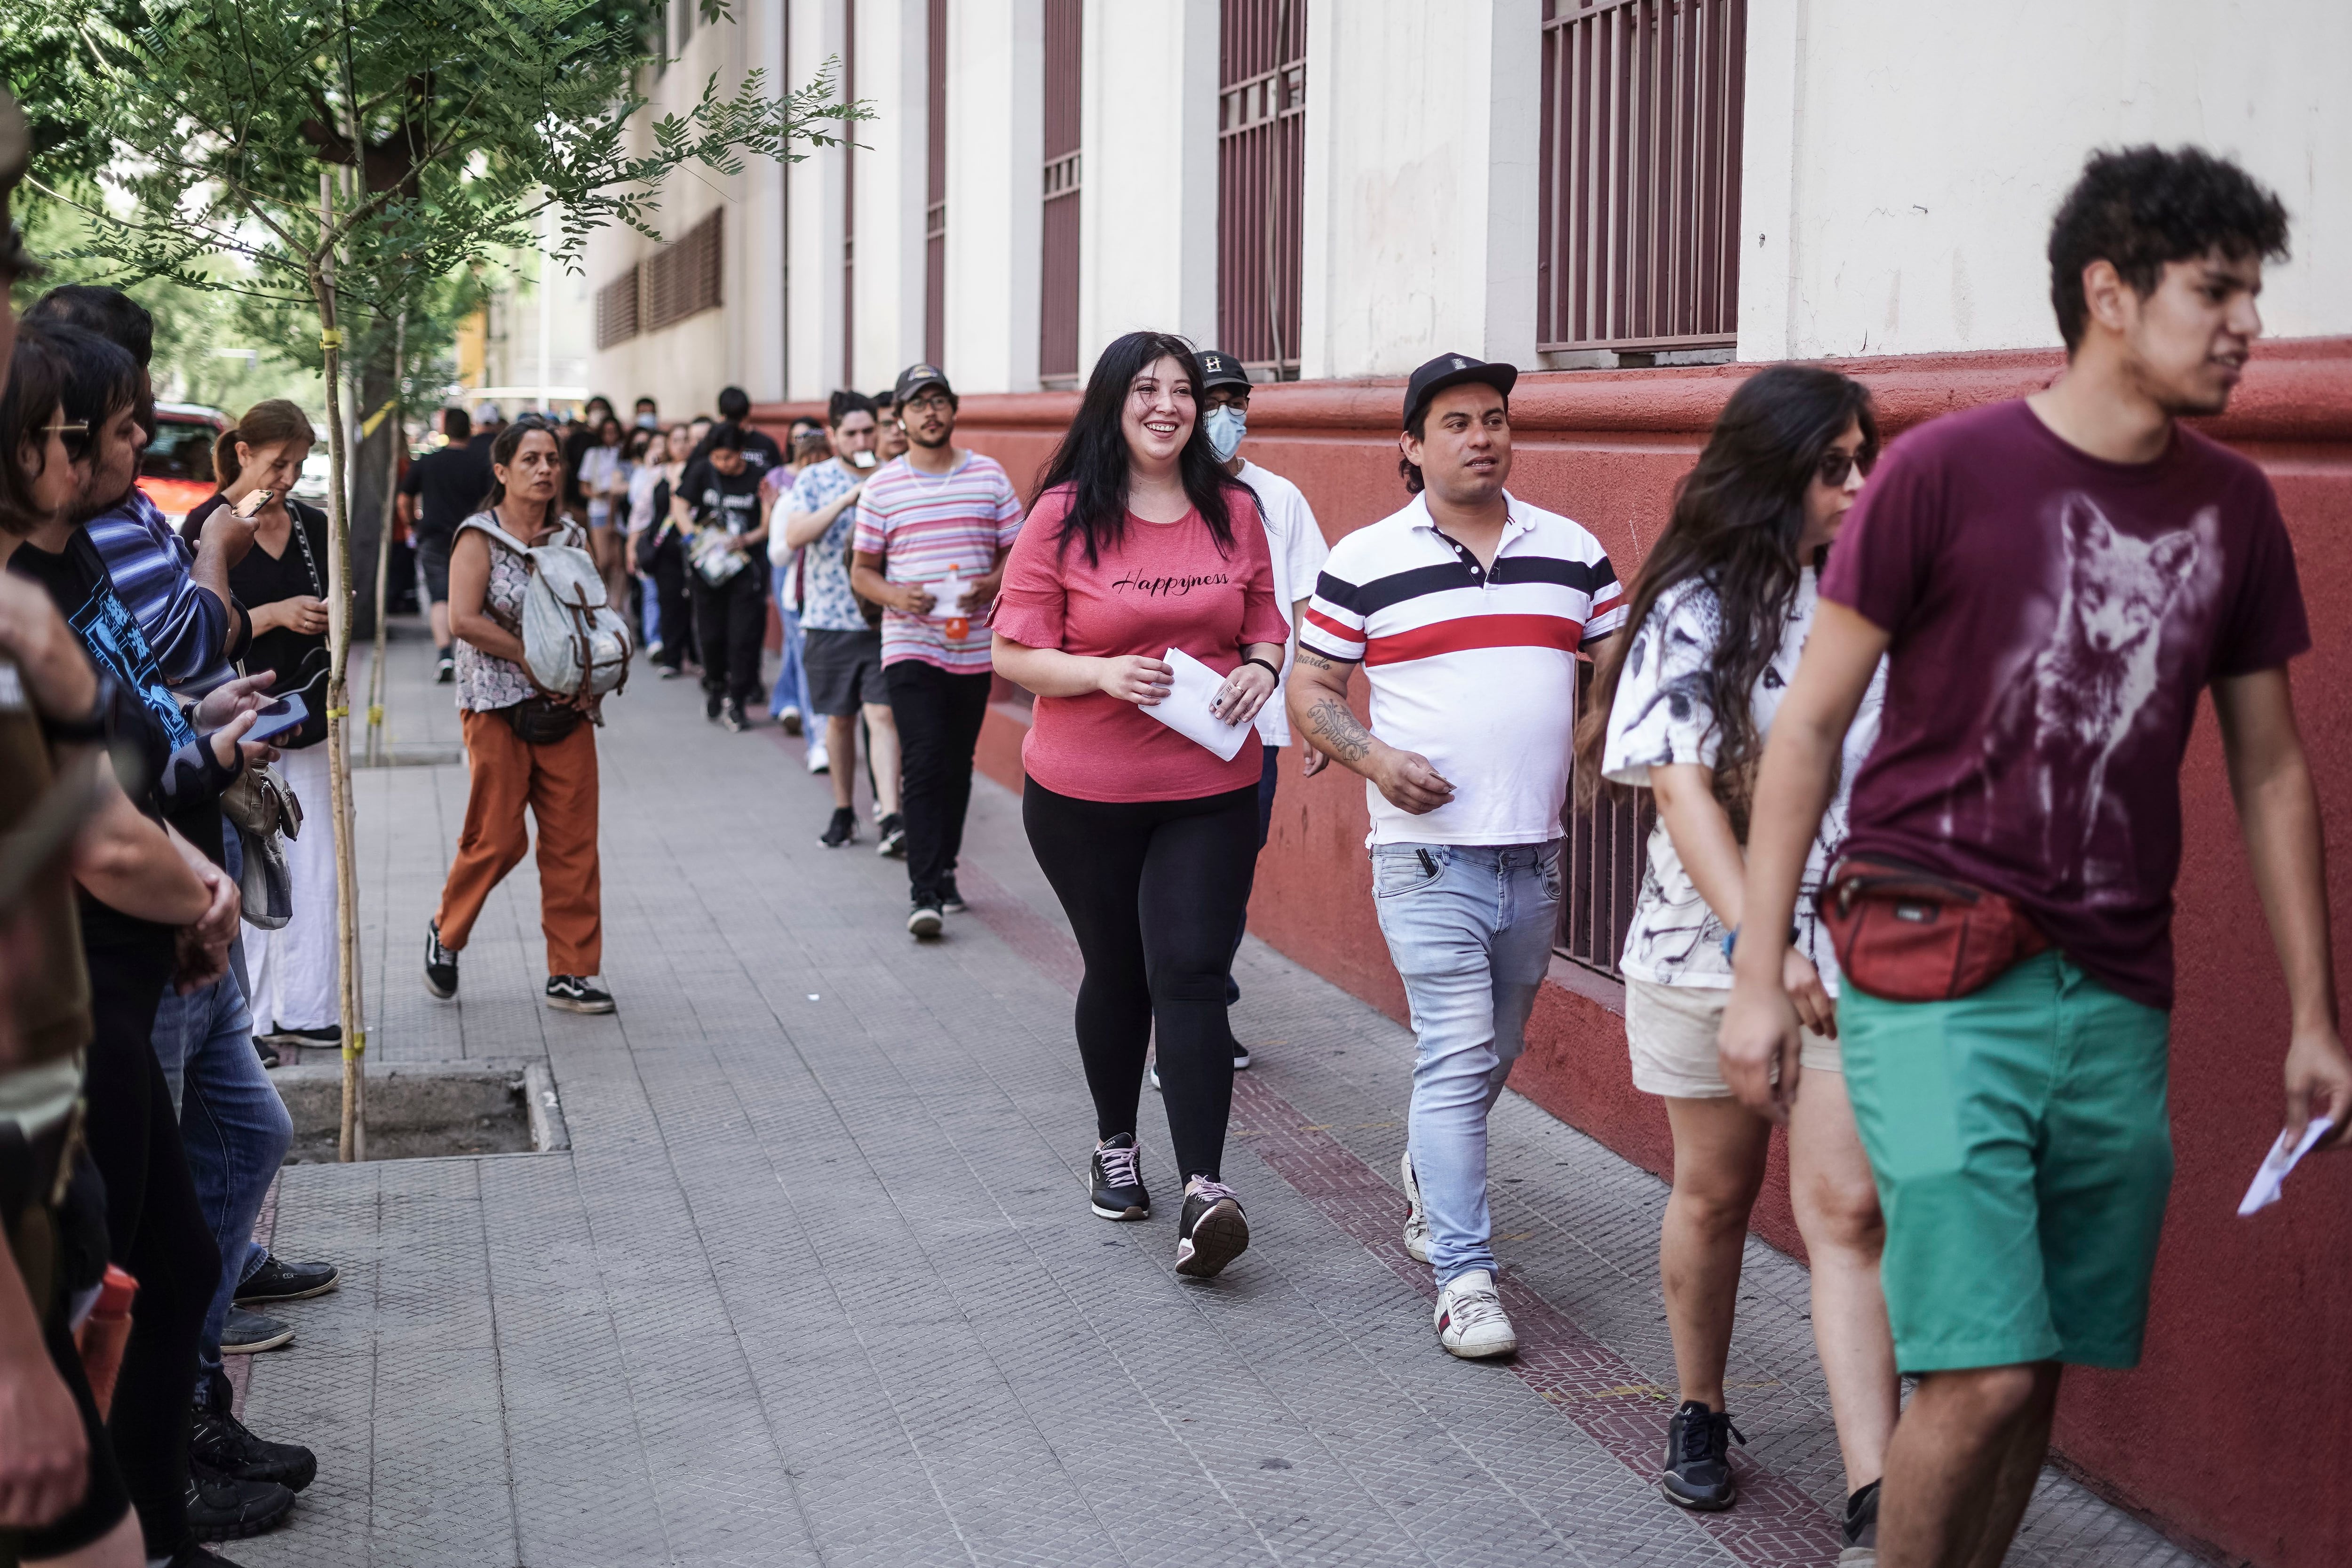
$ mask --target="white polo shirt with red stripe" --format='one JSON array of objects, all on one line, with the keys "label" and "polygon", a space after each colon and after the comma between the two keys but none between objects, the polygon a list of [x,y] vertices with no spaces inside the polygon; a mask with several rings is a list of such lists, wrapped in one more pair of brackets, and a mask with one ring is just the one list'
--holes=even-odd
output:
[{"label": "white polo shirt with red stripe", "polygon": [[1422,754],[1455,790],[1450,803],[1423,816],[1404,813],[1367,782],[1372,843],[1535,844],[1559,837],[1569,787],[1577,686],[1576,654],[1622,626],[1627,613],[1620,583],[1597,539],[1576,523],[1507,493],[1507,519],[1491,569],[1438,530],[1421,495],[1391,517],[1344,537],[1331,551],[1299,631],[1302,645],[1334,661],[1362,662],[1370,688],[1370,730],[1386,744]]}]

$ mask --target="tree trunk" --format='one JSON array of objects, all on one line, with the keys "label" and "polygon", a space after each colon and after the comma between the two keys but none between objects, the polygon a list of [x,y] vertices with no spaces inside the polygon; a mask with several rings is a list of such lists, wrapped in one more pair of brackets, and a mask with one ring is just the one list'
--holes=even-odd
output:
[{"label": "tree trunk", "polygon": [[[362,480],[352,494],[351,530],[352,558],[356,573],[354,636],[366,638],[374,635],[377,563],[390,520],[390,493]],[[357,368],[358,407],[352,411],[361,429],[394,399],[398,388],[394,347],[380,347],[365,364]],[[388,462],[396,461],[398,434],[394,418],[386,416],[371,434],[362,434],[349,471],[363,477],[380,473]]]},{"label": "tree trunk", "polygon": [[[332,269],[332,252],[329,250],[311,278],[320,314],[331,453],[329,586],[331,668],[327,694],[327,740],[338,896],[337,911],[343,1080],[339,1158],[347,1163],[365,1158],[362,998],[360,987],[356,874],[351,805],[348,670],[352,616],[352,547],[347,482],[351,458],[341,401],[341,332]],[[332,226],[331,176],[321,173],[322,230]]]}]

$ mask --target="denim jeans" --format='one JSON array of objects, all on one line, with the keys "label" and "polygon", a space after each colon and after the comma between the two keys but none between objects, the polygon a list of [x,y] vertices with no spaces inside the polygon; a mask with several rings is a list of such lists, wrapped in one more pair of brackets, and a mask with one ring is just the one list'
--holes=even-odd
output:
[{"label": "denim jeans", "polygon": [[1433,1268],[1441,1286],[1470,1269],[1495,1270],[1486,1179],[1486,1117],[1524,1047],[1524,1028],[1549,961],[1560,897],[1560,840],[1540,845],[1484,846],[1382,844],[1372,847],[1377,914],[1392,959],[1405,984],[1417,1043],[1407,1142],[1430,1227]]},{"label": "denim jeans", "polygon": [[184,997],[167,990],[156,1017],[152,1045],[179,1105],[181,1134],[198,1205],[223,1263],[199,1342],[198,1386],[203,1388],[220,1363],[220,1339],[236,1290],[268,1255],[251,1239],[261,1205],[291,1143],[291,1119],[252,1045],[252,1022],[245,997],[232,977]]},{"label": "denim jeans", "polygon": [[771,717],[781,717],[785,709],[797,707],[807,721],[813,722],[814,717],[803,651],[804,638],[796,611],[783,608],[790,566],[772,568],[772,579],[782,632],[782,663],[772,690]]}]

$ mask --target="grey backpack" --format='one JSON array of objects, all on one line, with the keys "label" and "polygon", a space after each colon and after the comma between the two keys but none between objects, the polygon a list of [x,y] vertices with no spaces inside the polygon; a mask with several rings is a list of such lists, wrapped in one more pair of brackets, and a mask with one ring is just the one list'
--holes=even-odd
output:
[{"label": "grey backpack", "polygon": [[483,513],[468,520],[462,527],[480,531],[490,542],[523,556],[530,577],[522,605],[520,634],[528,672],[542,690],[565,698],[603,696],[624,689],[634,647],[625,616],[608,605],[603,578],[588,551],[568,541],[575,535],[569,530],[555,542],[534,547],[525,545]]}]

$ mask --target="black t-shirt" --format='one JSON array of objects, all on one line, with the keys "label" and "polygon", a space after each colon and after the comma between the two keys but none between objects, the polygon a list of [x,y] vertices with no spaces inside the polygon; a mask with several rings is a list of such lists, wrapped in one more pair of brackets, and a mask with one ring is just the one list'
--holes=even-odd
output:
[{"label": "black t-shirt", "polygon": [[481,509],[493,483],[489,451],[494,437],[480,435],[463,447],[454,445],[428,454],[412,464],[401,484],[401,493],[419,498],[419,513],[415,531],[417,538],[452,539],[464,520]]},{"label": "black t-shirt", "polygon": [[[323,511],[289,499],[287,503],[297,527],[289,532],[282,554],[273,558],[257,542],[230,571],[229,580],[236,599],[247,606],[258,606],[302,596],[324,598],[328,521]],[[300,694],[309,711],[304,724],[272,742],[284,750],[304,749],[326,738],[326,685],[331,662],[326,633],[306,634],[278,626],[255,637],[244,661],[249,675],[268,669],[277,674],[269,695]],[[227,503],[217,494],[189,512],[181,532],[192,548],[198,543],[205,519]]]},{"label": "black t-shirt", "polygon": [[[756,478],[765,474],[768,468],[782,465],[785,460],[782,447],[767,435],[748,426],[743,426],[741,449],[747,470]],[[711,448],[711,437],[707,435],[689,456],[689,462],[698,462],[707,458]]]},{"label": "black t-shirt", "polygon": [[716,526],[733,535],[753,532],[759,527],[761,472],[748,464],[735,476],[725,475],[706,459],[688,463],[681,476],[678,488],[699,528]]}]

